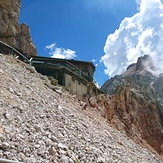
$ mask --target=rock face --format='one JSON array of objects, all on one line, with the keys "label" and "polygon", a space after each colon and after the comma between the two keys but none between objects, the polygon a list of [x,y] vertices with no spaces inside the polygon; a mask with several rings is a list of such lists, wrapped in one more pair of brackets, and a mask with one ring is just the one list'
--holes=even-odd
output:
[{"label": "rock face", "polygon": [[18,25],[20,24],[18,23],[19,17],[21,3],[20,0],[1,0],[0,3],[0,40],[16,48],[20,49],[24,51],[24,53],[27,53],[31,55],[37,55],[37,52],[35,47],[33,43],[31,38],[30,33],[29,27],[25,24]]},{"label": "rock face", "polygon": [[154,69],[155,67],[151,57],[148,55],[144,55],[146,56],[140,57],[138,59],[136,65],[136,71],[137,71],[140,70],[138,71],[150,69]]},{"label": "rock face", "polygon": [[[159,159],[147,149],[143,149],[142,147],[135,143],[124,134],[115,129],[109,124],[107,118],[112,114],[115,118],[115,113],[112,107],[115,103],[109,103],[114,99],[115,102],[119,97],[122,104],[124,100],[124,96],[113,97],[102,95],[95,97],[85,97],[85,102],[77,100],[76,96],[71,94],[61,87],[52,85],[51,81],[48,78],[37,73],[34,68],[21,62],[10,56],[4,55],[0,55],[0,136],[0,158],[20,161],[27,163],[75,163],[79,162],[84,163],[128,163],[135,162],[162,163]],[[106,107],[108,112],[108,117],[103,118],[101,115],[105,116]],[[129,101],[128,93],[126,90],[125,96]],[[151,118],[155,117],[148,112],[148,114]],[[150,108],[152,113],[154,112],[152,106]],[[136,123],[134,117],[132,125]],[[123,117],[122,113],[119,110],[119,114]],[[92,104],[86,106],[86,102]],[[149,108],[146,104],[145,108]]]},{"label": "rock face", "polygon": [[[125,132],[128,136],[132,138],[136,141],[147,146],[149,145],[154,149],[161,155],[163,154],[163,76],[161,75],[158,77],[154,76],[151,72],[147,71],[150,69],[154,70],[155,68],[151,59],[150,56],[139,57],[136,64],[132,64],[127,68],[126,72],[121,75],[116,76],[107,81],[102,87],[102,90],[106,92],[111,97],[107,101],[109,104],[105,111],[106,114],[113,125],[120,130]],[[109,114],[111,110],[112,114]]]}]

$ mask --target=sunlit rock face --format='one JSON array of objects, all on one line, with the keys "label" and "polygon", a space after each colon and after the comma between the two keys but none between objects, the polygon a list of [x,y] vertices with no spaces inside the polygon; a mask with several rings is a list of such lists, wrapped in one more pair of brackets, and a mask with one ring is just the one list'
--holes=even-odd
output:
[{"label": "sunlit rock face", "polygon": [[109,113],[110,107],[112,114],[109,119],[111,123],[119,129],[125,131],[127,135],[131,137],[136,141],[143,144],[147,144],[156,150],[159,154],[163,154],[163,148],[162,150],[163,142],[163,75],[155,76],[152,72],[158,69],[154,65],[152,60],[150,56],[146,55],[143,57],[138,58],[137,62],[129,66],[126,71],[122,75],[118,75],[110,79],[103,85],[101,89],[107,93],[111,98],[108,100],[109,104],[105,114]]},{"label": "sunlit rock face", "polygon": [[23,50],[24,53],[27,53],[31,55],[37,55],[36,47],[35,46],[31,39],[29,27],[25,24],[24,23],[20,25],[18,21],[19,20],[19,16],[21,4],[21,1],[19,0],[1,0],[0,3],[0,40],[16,48]]}]

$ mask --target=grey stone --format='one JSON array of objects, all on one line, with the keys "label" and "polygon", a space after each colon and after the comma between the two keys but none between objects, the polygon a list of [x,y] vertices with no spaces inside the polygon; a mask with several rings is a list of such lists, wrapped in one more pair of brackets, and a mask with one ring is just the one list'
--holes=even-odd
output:
[{"label": "grey stone", "polygon": [[22,93],[17,91],[14,91],[14,93],[18,96],[22,96]]},{"label": "grey stone", "polygon": [[35,128],[37,132],[43,132],[44,131],[42,127],[39,125],[35,125],[34,128]]},{"label": "grey stone", "polygon": [[15,93],[13,89],[11,88],[9,88],[9,91],[14,94]]},{"label": "grey stone", "polygon": [[68,150],[68,147],[65,145],[61,143],[58,144],[58,148],[59,148],[66,151]]},{"label": "grey stone", "polygon": [[1,69],[0,68],[0,73],[4,74],[3,73],[5,72]]},{"label": "grey stone", "polygon": [[62,155],[61,159],[60,157],[60,162],[63,163],[69,163],[69,161],[68,157],[67,157],[64,155]]},{"label": "grey stone", "polygon": [[[47,163],[51,162],[62,163],[75,163],[78,159],[81,163],[116,162],[127,162],[125,163],[136,162],[163,163],[155,155],[136,144],[129,138],[125,134],[118,131],[113,127],[111,127],[110,122],[105,119],[101,116],[96,108],[90,109],[88,105],[86,110],[81,110],[81,101],[77,101],[76,97],[63,90],[61,95],[45,86],[45,82],[49,82],[46,76],[44,80],[36,73],[32,73],[28,71],[20,64],[15,61],[10,61],[11,57],[7,56],[1,56],[0,63],[0,69],[5,70],[5,76],[0,73],[1,76],[0,81],[0,116],[0,140],[0,157],[3,158],[7,157],[11,160],[17,160],[28,163]],[[14,90],[21,92],[21,96],[15,96]],[[5,118],[6,113],[10,115],[9,118]],[[14,78],[20,79],[18,83],[14,79]],[[26,93],[26,89],[28,89],[29,93]],[[30,85],[30,89],[26,88]],[[8,119],[11,117],[12,121]],[[13,90],[12,96],[10,95]]]},{"label": "grey stone", "polygon": [[0,145],[0,148],[5,149],[10,147],[10,144],[6,142],[2,142]]},{"label": "grey stone", "polygon": [[53,135],[52,134],[51,139],[53,142],[58,142],[58,138]]},{"label": "grey stone", "polygon": [[56,151],[54,147],[50,147],[49,150],[48,150],[50,155],[55,156],[56,155]]},{"label": "grey stone", "polygon": [[5,113],[4,116],[6,119],[11,120],[12,119],[10,114],[9,113]]}]

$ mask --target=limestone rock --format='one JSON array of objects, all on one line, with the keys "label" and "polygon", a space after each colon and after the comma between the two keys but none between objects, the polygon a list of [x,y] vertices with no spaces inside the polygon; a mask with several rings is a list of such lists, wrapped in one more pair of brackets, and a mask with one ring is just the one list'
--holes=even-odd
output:
[{"label": "limestone rock", "polygon": [[152,58],[148,55],[144,55],[146,56],[140,57],[138,59],[136,65],[136,71],[141,70],[143,70],[146,69],[144,70],[153,69],[155,68]]},{"label": "limestone rock", "polygon": [[[163,143],[163,132],[162,134],[163,128],[163,93],[162,95],[163,87],[163,81],[162,74],[158,77],[151,73],[156,69],[151,58],[151,57],[147,55],[144,56],[139,58],[138,59],[137,63],[129,66],[126,71],[122,75],[116,76],[107,81],[101,88],[110,96],[112,96],[105,107],[106,109],[106,113],[113,126],[114,126],[120,130],[125,132],[128,136],[132,138],[137,142],[146,146],[150,145],[153,149],[155,149],[160,155],[162,152],[161,144]],[[145,143],[141,143],[145,141]]]},{"label": "limestone rock", "polygon": [[90,106],[94,108],[98,106],[97,105],[95,97],[91,97],[90,96],[89,101]]},{"label": "limestone rock", "polygon": [[[81,109],[83,105],[81,101],[72,96],[73,95],[66,91],[59,92],[55,91],[45,85],[45,82],[50,82],[49,78],[41,76],[37,72],[33,73],[21,62],[16,59],[12,56],[2,55],[0,58],[0,68],[6,73],[0,73],[0,157],[6,159],[29,163],[47,163],[51,162],[60,163],[72,163],[79,162],[83,163],[114,162],[126,163],[137,162],[162,163],[162,161],[157,158],[157,153],[153,154],[148,150],[137,144],[123,131],[128,131],[139,137],[144,136],[144,142],[148,143],[150,139],[155,140],[151,133],[156,136],[160,137],[159,126],[153,130],[153,124],[149,121],[148,117],[152,119],[157,125],[158,122],[155,116],[155,109],[151,103],[147,104],[142,100],[140,92],[133,90],[120,91],[118,95],[100,95],[97,97],[93,97],[92,100],[95,104],[95,108],[90,107],[89,102],[89,96],[87,96],[88,99],[86,109]],[[142,123],[142,128],[134,127],[137,123]],[[143,109],[137,104],[136,99],[144,106]],[[110,121],[108,117],[102,117],[101,114],[109,114]],[[21,96],[19,96],[14,92],[21,92]],[[137,97],[130,101],[130,96]],[[143,116],[139,119],[136,117],[141,114]],[[160,142],[160,149],[162,150],[162,145]],[[9,114],[7,119],[5,113]],[[119,131],[115,128],[123,129]]]},{"label": "limestone rock", "polygon": [[58,148],[59,148],[66,151],[68,150],[68,147],[65,145],[61,143],[58,144]]},{"label": "limestone rock", "polygon": [[24,50],[22,51],[25,53],[27,53],[31,55],[37,55],[36,47],[32,41],[30,34],[30,30],[28,26],[24,23],[23,24],[19,24],[19,16],[20,12],[21,2],[20,0],[1,0],[0,3],[0,27],[1,25],[0,32],[0,40],[18,49]]},{"label": "limestone rock", "polygon": [[4,143],[0,144],[0,148],[5,149],[9,148],[11,146],[6,142],[2,142]]}]

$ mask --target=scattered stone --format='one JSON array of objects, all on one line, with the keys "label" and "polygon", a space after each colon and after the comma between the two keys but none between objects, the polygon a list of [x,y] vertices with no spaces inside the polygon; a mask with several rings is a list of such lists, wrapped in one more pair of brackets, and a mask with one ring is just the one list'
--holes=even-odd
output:
[{"label": "scattered stone", "polygon": [[26,69],[30,71],[31,73],[35,73],[38,72],[34,69],[36,68],[30,65],[26,65]]},{"label": "scattered stone", "polygon": [[99,158],[98,156],[97,163],[105,163],[106,162],[105,158],[104,158],[100,156]]},{"label": "scattered stone", "polygon": [[[153,154],[147,150],[136,144],[124,134],[112,127],[111,128],[110,122],[103,118],[96,108],[92,109],[87,102],[82,102],[64,90],[61,95],[45,86],[45,80],[50,83],[47,77],[42,77],[36,73],[32,73],[28,70],[24,69],[19,63],[16,64],[11,62],[9,67],[7,63],[11,60],[9,56],[1,56],[0,65],[0,69],[5,70],[5,76],[0,77],[0,113],[0,125],[2,129],[0,131],[0,158],[6,158],[12,160],[16,160],[27,163],[40,163],[44,162],[46,163],[50,162],[55,163],[89,163],[118,162],[123,163],[138,162],[161,163],[161,161]],[[102,109],[102,101],[104,102],[103,97],[99,97],[98,99],[90,98],[93,106],[100,106]],[[22,93],[19,97],[15,94],[15,90]],[[82,110],[81,108],[87,103],[87,108]],[[25,93],[28,88],[29,93]],[[13,80],[17,78],[20,81]],[[114,124],[112,120],[112,125]]]},{"label": "scattered stone", "polygon": [[56,88],[55,86],[55,90],[58,94],[62,95],[62,93],[63,93],[61,89],[56,89]]},{"label": "scattered stone", "polygon": [[89,99],[89,103],[91,107],[96,108],[97,106],[96,100],[95,97],[90,97]]},{"label": "scattered stone", "polygon": [[58,142],[58,138],[53,135],[52,134],[51,139],[53,142]]},{"label": "scattered stone", "polygon": [[43,132],[43,128],[39,125],[35,125],[34,128],[35,128],[37,132]]},{"label": "scattered stone", "polygon": [[2,142],[0,145],[1,150],[2,149],[6,149],[10,147],[10,145],[6,142]]},{"label": "scattered stone", "polygon": [[13,89],[11,88],[9,88],[9,91],[14,94],[15,93]]},{"label": "scattered stone", "polygon": [[60,159],[60,162],[63,163],[69,163],[69,161],[68,156],[67,158],[64,154]]},{"label": "scattered stone", "polygon": [[1,69],[0,68],[0,73],[4,74],[3,73],[5,72]]},{"label": "scattered stone", "polygon": [[24,111],[24,107],[20,105],[20,106],[17,107],[18,111],[19,109],[21,113],[22,112]]},{"label": "scattered stone", "polygon": [[4,116],[6,119],[11,120],[11,115],[9,113],[5,113]]},{"label": "scattered stone", "polygon": [[68,147],[65,145],[61,143],[58,144],[58,148],[59,148],[66,151],[68,150]]},{"label": "scattered stone", "polygon": [[0,134],[0,140],[2,141],[4,138],[4,136],[1,132]]},{"label": "scattered stone", "polygon": [[12,128],[9,126],[4,126],[4,131],[7,133],[11,133],[12,132]]},{"label": "scattered stone", "polygon": [[52,148],[48,148],[50,149],[48,150],[50,155],[55,156],[56,155],[56,151],[54,147],[50,147]]},{"label": "scattered stone", "polygon": [[18,96],[22,96],[22,93],[20,92],[14,91],[14,93]]}]

